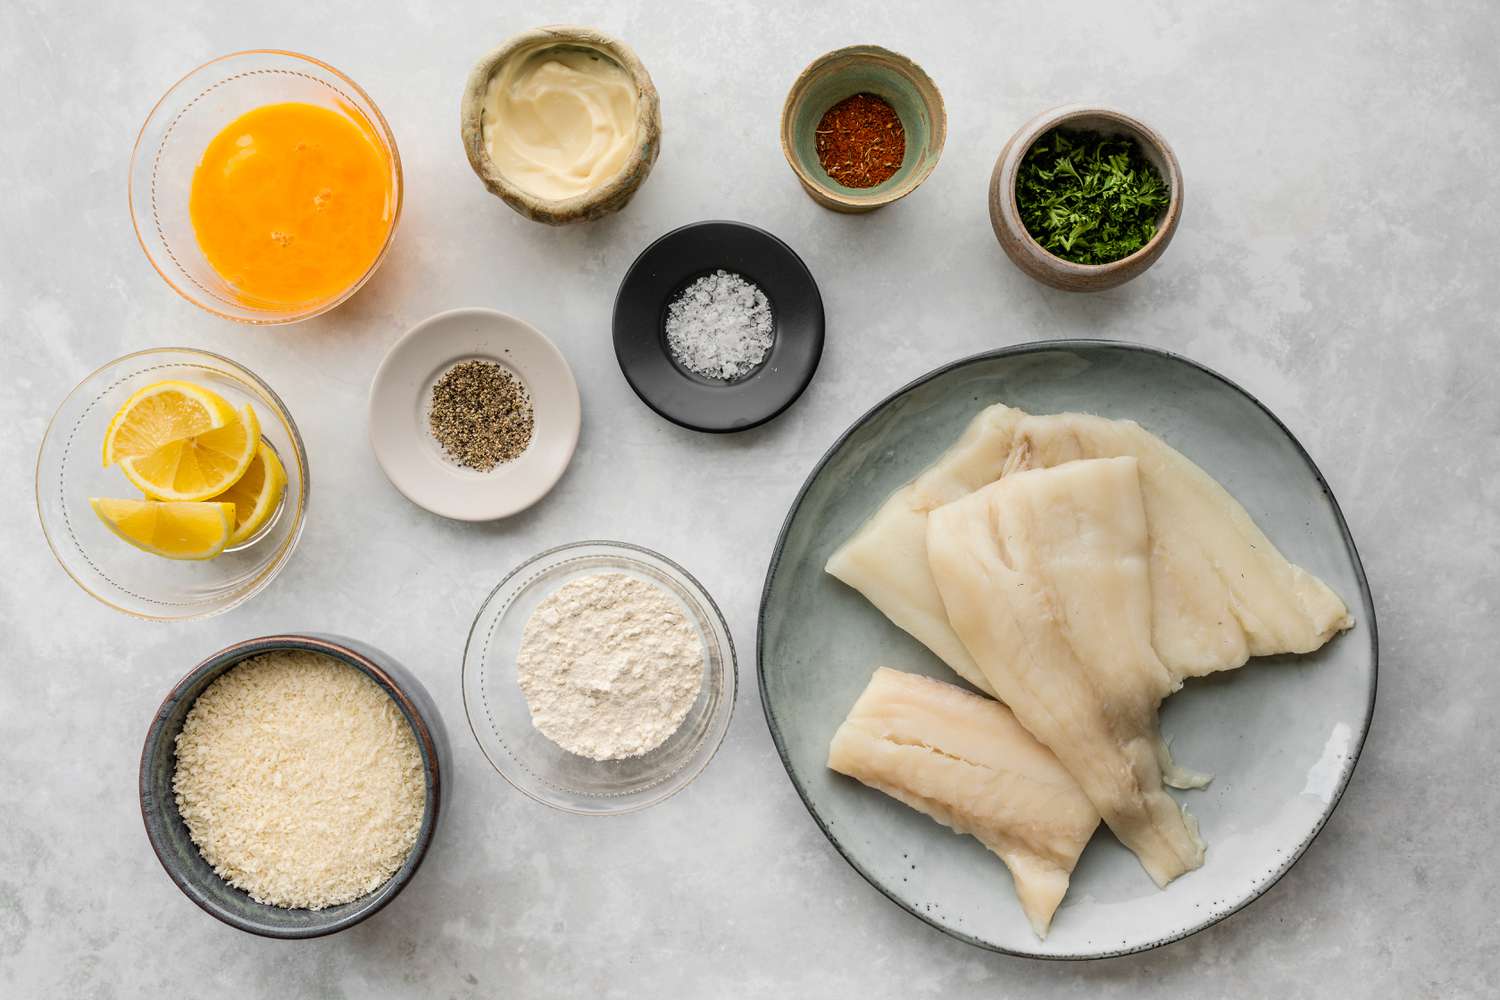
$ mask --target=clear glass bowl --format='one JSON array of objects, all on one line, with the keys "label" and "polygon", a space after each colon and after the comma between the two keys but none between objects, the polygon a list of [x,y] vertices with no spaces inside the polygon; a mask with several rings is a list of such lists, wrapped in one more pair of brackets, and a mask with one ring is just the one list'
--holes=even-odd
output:
[{"label": "clear glass bowl", "polygon": [[[462,679],[465,708],[472,731],[489,761],[506,780],[530,797],[556,808],[580,814],[611,814],[629,812],[661,802],[691,782],[711,760],[727,732],[736,694],[736,662],[732,639],[720,611],[698,582],[679,565],[650,550],[619,542],[583,541],[548,550],[530,559],[507,575],[487,598],[473,624],[465,650]],[[672,594],[701,633],[705,649],[705,674],[699,695],[677,732],[658,748],[640,757],[600,762],[562,750],[533,726],[526,699],[517,682],[516,656],[527,620],[540,602],[572,579],[603,572],[618,572],[646,579]]]},{"label": "clear glass bowl", "polygon": [[[119,611],[153,620],[183,620],[212,616],[240,604],[268,584],[287,562],[302,532],[309,491],[308,464],[302,440],[286,406],[260,378],[227,358],[193,349],[167,348],[129,354],[109,363],[84,379],[60,405],[45,433],[36,464],[36,500],[43,533],[63,569],[88,593]],[[136,390],[168,378],[184,380],[211,388],[236,407],[252,403],[260,420],[263,440],[276,451],[288,478],[280,508],[257,536],[209,561],[174,561],[139,550],[113,534],[94,513],[88,500],[94,496],[132,498],[140,495],[118,468],[101,466],[102,441],[113,415]]]},{"label": "clear glass bowl", "polygon": [[[310,56],[275,50],[252,50],[225,55],[199,66],[176,83],[153,108],[137,138],[130,163],[130,211],[137,236],[151,264],[174,290],[197,306],[222,317],[247,324],[282,324],[303,320],[330,310],[356,292],[385,260],[400,217],[403,192],[401,163],[393,134],[377,106],[357,84],[336,69]],[[188,210],[193,173],[211,139],[235,118],[256,108],[278,102],[302,102],[326,107],[356,120],[382,145],[391,169],[392,214],[384,245],[365,273],[340,293],[325,299],[282,309],[257,308],[242,302],[208,262],[198,247]]]}]

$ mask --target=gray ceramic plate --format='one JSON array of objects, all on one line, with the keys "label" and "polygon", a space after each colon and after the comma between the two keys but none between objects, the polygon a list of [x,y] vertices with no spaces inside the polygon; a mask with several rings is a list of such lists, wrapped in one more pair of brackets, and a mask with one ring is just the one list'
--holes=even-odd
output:
[{"label": "gray ceramic plate", "polygon": [[[767,575],[757,642],[763,708],[783,762],[814,819],[856,870],[897,904],[954,937],[994,950],[1048,958],[1095,958],[1144,950],[1184,937],[1225,917],[1266,891],[1291,867],[1323,826],[1348,782],[1367,732],[1375,698],[1377,649],[1374,611],[1358,556],[1336,502],[1311,459],[1274,415],[1230,381],[1181,357],[1124,343],[1057,341],[1010,348],[955,363],[921,378],[876,406],[839,439],[812,473],[789,513]],[[1037,413],[1075,410],[1135,419],[1202,466],[1238,498],[1287,557],[1325,579],[1348,603],[1357,625],[1314,655],[1257,659],[1239,670],[1192,682],[1163,705],[1162,724],[1179,762],[1217,775],[1207,790],[1179,794],[1200,821],[1209,849],[1205,866],[1159,892],[1132,856],[1102,827],[1082,857],[1047,940],[1038,941],[1021,913],[1005,866],[972,838],[957,836],[903,805],[825,768],[828,741],[878,664],[958,681],[941,662],[822,568],[829,554],[893,491],[929,464],[955,439],[978,408],[1000,401]]]}]

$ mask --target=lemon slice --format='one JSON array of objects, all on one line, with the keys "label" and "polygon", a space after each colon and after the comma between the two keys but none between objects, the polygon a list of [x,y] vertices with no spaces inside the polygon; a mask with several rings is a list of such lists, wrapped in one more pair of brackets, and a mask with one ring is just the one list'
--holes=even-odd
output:
[{"label": "lemon slice", "polygon": [[105,433],[102,455],[103,465],[110,466],[123,459],[147,455],[174,441],[222,428],[236,419],[233,407],[219,395],[198,385],[181,381],[161,381],[135,392],[113,417]]},{"label": "lemon slice", "polygon": [[235,504],[225,502],[167,502],[103,498],[90,498],[91,507],[112,532],[130,544],[152,554],[175,560],[211,560],[223,551],[234,530]]},{"label": "lemon slice", "polygon": [[236,520],[235,529],[227,544],[232,547],[243,543],[259,532],[279,507],[286,484],[286,476],[283,466],[273,449],[263,441],[259,445],[254,459],[242,477],[226,491],[214,497],[214,501],[227,501],[235,504]]},{"label": "lemon slice", "polygon": [[198,501],[213,497],[230,488],[245,474],[255,457],[261,438],[258,420],[252,407],[246,405],[241,411],[239,417],[220,427],[169,443],[145,455],[122,458],[118,465],[129,480],[149,498],[173,501]]}]

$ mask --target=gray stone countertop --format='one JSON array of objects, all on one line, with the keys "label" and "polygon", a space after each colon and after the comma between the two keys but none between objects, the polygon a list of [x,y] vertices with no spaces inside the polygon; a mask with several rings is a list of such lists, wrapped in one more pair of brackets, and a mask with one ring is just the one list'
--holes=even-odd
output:
[{"label": "gray stone countertop", "polygon": [[[8,0],[0,9],[0,365],[0,555],[0,994],[10,998],[175,996],[436,997],[536,996],[975,997],[1496,996],[1500,991],[1500,872],[1493,860],[1500,815],[1500,673],[1495,666],[1500,575],[1500,281],[1499,9],[1486,0],[1452,3],[859,4],[354,2],[114,3]],[[936,365],[998,345],[1078,335],[1136,341],[1183,353],[1239,381],[1283,418],[1324,470],[1360,546],[1381,619],[1382,673],[1373,733],[1341,806],[1301,862],[1263,899],[1208,931],[1146,955],[1084,964],[1043,963],[992,955],[947,938],[892,906],[841,860],[808,817],[780,766],[757,701],[753,650],[761,581],[781,519],[805,475],[842,429],[887,392]],[[289,628],[344,632],[383,648],[418,672],[444,711],[458,758],[455,792],[427,866],[405,894],[376,918],[335,938],[292,944],[250,938],[204,916],[163,875],[142,832],[135,787],[140,739],[163,692],[200,657],[234,640]],[[601,822],[553,812],[518,795],[489,769],[465,727],[458,672],[465,633],[484,594],[511,566],[543,548],[584,537],[614,537],[654,547],[685,564],[723,605],[740,653],[741,694],[729,738],[709,770],[679,797],[641,814]],[[150,269],[133,236],[124,198],[130,145],[152,102],[184,71],[217,54],[261,45],[314,53],[366,86],[394,126],[405,165],[407,205],[392,255],[366,289],[332,314],[288,329],[241,329],[183,303]],[[116,355],[170,344],[226,353],[268,379],[298,417],[310,454],[315,490],[300,551],[268,591],[229,615],[179,626],[138,623],[87,598],[56,566],[38,530],[31,491],[34,456],[51,410],[80,377]],[[497,307],[535,323],[568,355],[582,391],[585,427],[571,470],[544,503],[506,522],[466,526],[411,506],[384,480],[365,439],[368,380],[389,344],[423,316],[464,304]],[[664,423],[635,399],[616,367],[608,330],[615,286],[640,248],[674,226],[711,217],[744,220],[776,232],[806,259],[825,295],[829,337],[820,372],[801,402],[769,426],[733,437],[701,436]],[[633,205],[606,221],[559,231],[528,223],[483,191],[458,141],[458,99],[471,61],[516,30],[557,20],[597,25],[634,45],[662,93],[665,152]],[[1119,290],[1082,298],[1038,287],[1003,258],[984,214],[988,172],[1007,135],[1036,110],[1075,100],[1104,100],[1154,123],[1173,143],[1186,173],[1186,210],[1175,242],[1150,274]],[[939,169],[910,199],[868,217],[834,216],[808,201],[781,157],[776,122],[788,84],[814,55],[867,40],[905,52],[928,69],[946,95],[951,134]]]}]

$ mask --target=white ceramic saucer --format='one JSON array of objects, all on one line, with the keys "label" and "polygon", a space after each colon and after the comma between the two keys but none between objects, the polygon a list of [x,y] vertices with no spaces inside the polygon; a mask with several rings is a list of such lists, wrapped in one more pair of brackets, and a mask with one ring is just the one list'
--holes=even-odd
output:
[{"label": "white ceramic saucer", "polygon": [[[581,417],[578,389],[567,361],[549,339],[525,322],[489,308],[462,308],[437,314],[416,325],[390,348],[375,375],[370,392],[369,435],[377,459],[392,484],[413,503],[442,516],[471,522],[508,517],[529,507],[547,493],[562,476],[575,450]],[[528,448],[517,458],[484,473],[461,467],[448,458],[428,430],[428,409],[432,386],[453,364],[472,359],[498,362],[520,378],[530,394],[535,414],[535,430]]]}]

